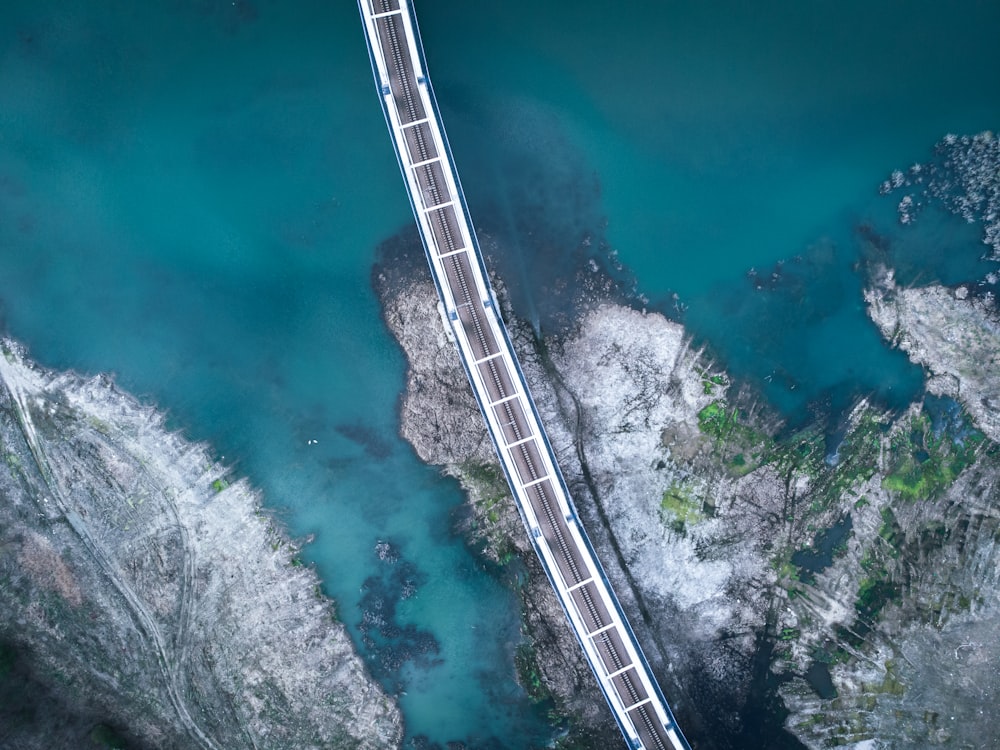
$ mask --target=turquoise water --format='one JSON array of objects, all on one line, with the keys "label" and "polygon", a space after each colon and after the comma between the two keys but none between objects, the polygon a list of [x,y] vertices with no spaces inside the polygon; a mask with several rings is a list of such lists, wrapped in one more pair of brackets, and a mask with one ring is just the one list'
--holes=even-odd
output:
[{"label": "turquoise water", "polygon": [[[0,312],[5,328],[47,366],[115,372],[121,385],[168,410],[172,426],[211,445],[254,483],[296,536],[316,535],[307,551],[376,676],[400,695],[409,737],[518,748],[546,741],[545,722],[514,682],[512,651],[519,639],[514,599],[450,534],[458,487],[420,463],[395,433],[404,359],[381,323],[368,278],[378,244],[413,221],[371,81],[361,28],[354,3],[179,0],[150,5],[110,2],[97,6],[45,0],[0,10]],[[905,231],[894,224],[893,201],[875,195],[888,170],[922,160],[942,134],[995,128],[1000,118],[1000,50],[993,40],[1000,7],[985,3],[663,3],[548,5],[517,1],[481,6],[444,1],[419,5],[427,56],[474,218],[502,243],[497,261],[521,311],[546,325],[544,297],[574,250],[615,251],[649,304],[680,316],[736,374],[752,379],[788,415],[835,409],[864,392],[902,403],[920,386],[920,372],[883,346],[861,309],[859,224],[871,225],[913,269],[950,281],[986,272],[974,229],[940,216]],[[394,605],[394,619],[382,629],[361,626],[375,600]]]},{"label": "turquoise water", "polygon": [[[423,8],[421,14],[426,49],[474,216],[492,216],[496,205],[519,199],[530,211],[544,206],[544,221],[560,228],[526,249],[525,266],[536,267],[557,248],[575,243],[581,232],[603,237],[633,273],[651,305],[670,312],[681,307],[684,321],[732,370],[763,385],[769,399],[800,419],[811,401],[849,402],[857,392],[873,393],[895,407],[912,397],[920,385],[920,374],[899,355],[888,354],[861,310],[856,228],[869,221],[894,242],[898,254],[937,266],[927,281],[948,276],[955,263],[970,274],[984,248],[959,220],[903,233],[892,213],[896,200],[877,196],[878,183],[892,170],[925,160],[942,135],[996,128],[1000,117],[999,52],[993,42],[1000,6],[978,2],[734,2],[646,2],[563,6],[507,3],[486,9]],[[788,282],[754,295],[750,269],[767,279],[776,269]],[[504,180],[470,181],[466,162],[485,175],[508,171]],[[473,32],[467,43],[454,39],[456,26]],[[512,166],[522,172],[520,182],[508,174]]]},{"label": "turquoise water", "polygon": [[[438,741],[508,737],[517,746],[545,736],[544,725],[515,681],[512,650],[519,641],[515,598],[483,571],[450,529],[452,510],[461,502],[458,487],[421,463],[397,436],[396,406],[404,381],[404,358],[383,326],[368,280],[377,243],[412,219],[373,88],[356,6],[324,3],[233,7],[230,3],[179,3],[137,10],[133,3],[109,4],[102,12],[51,2],[0,15],[0,295],[5,328],[28,343],[34,357],[52,367],[115,372],[121,385],[168,410],[171,424],[194,439],[210,441],[238,475],[247,475],[296,536],[316,535],[306,554],[316,564],[343,618],[361,645],[362,599],[374,587],[389,601],[402,597],[390,565],[377,557],[375,544],[387,540],[419,574],[415,591],[397,607],[395,629],[364,652],[375,673],[400,694],[409,733]],[[430,635],[415,645],[407,630]]]}]

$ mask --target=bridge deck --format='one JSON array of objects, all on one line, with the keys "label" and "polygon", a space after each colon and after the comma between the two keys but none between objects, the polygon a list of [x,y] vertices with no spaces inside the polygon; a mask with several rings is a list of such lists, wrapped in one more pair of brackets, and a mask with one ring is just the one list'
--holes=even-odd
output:
[{"label": "bridge deck", "polygon": [[433,275],[455,335],[455,341],[524,522],[538,554],[628,744],[631,748],[690,750],[654,678],[580,522],[529,393],[492,294],[425,67],[416,19],[408,0],[359,0],[376,81]]}]

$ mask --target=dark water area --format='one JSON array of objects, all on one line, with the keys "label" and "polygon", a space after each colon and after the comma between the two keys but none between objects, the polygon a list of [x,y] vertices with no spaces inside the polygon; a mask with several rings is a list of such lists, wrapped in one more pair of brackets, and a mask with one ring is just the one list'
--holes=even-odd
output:
[{"label": "dark water area", "polygon": [[806,672],[805,677],[806,681],[816,692],[819,697],[827,700],[831,700],[837,697],[837,691],[832,681],[832,677],[829,669],[829,665],[819,661],[815,661]]},{"label": "dark water area", "polygon": [[[116,374],[119,384],[167,411],[171,426],[214,446],[239,475],[247,475],[295,536],[313,536],[304,558],[317,568],[362,656],[402,704],[410,747],[542,747],[555,732],[516,681],[514,654],[520,641],[516,596],[454,534],[458,486],[422,464],[398,435],[398,405],[406,364],[383,324],[370,283],[377,247],[413,223],[372,82],[355,4],[179,0],[150,5],[41,1],[0,7],[0,318],[6,332],[26,342],[33,356],[47,366]],[[978,227],[932,208],[912,227],[898,224],[895,197],[877,195],[889,171],[932,158],[932,145],[947,132],[974,133],[1000,124],[1000,4],[978,2],[672,2],[477,5],[444,0],[418,5],[428,62],[474,220],[518,313],[544,333],[562,331],[581,304],[600,293],[673,315],[733,376],[757,389],[791,424],[822,418],[834,434],[843,410],[863,394],[900,409],[920,393],[922,373],[883,343],[862,309],[867,263],[886,259],[909,282],[978,283],[996,264],[984,263]],[[758,723],[742,747],[791,747],[766,669],[747,715]],[[377,552],[390,539],[394,563]]]},{"label": "dark water area", "polygon": [[831,565],[837,550],[841,545],[845,545],[853,526],[852,516],[847,515],[828,529],[823,530],[814,537],[811,547],[799,550],[792,555],[791,564],[799,568],[799,579],[807,583],[815,582],[815,575],[821,572]]},{"label": "dark water area", "polygon": [[397,618],[397,604],[416,595],[426,578],[413,562],[401,559],[399,552],[390,542],[380,540],[375,549],[375,554],[381,564],[378,573],[367,578],[361,587],[362,595],[359,603],[363,616],[360,628],[370,667],[379,680],[395,694],[405,689],[400,674],[404,664],[411,663],[424,669],[432,667],[439,658],[440,648],[432,633],[421,629],[412,623],[400,624]]}]

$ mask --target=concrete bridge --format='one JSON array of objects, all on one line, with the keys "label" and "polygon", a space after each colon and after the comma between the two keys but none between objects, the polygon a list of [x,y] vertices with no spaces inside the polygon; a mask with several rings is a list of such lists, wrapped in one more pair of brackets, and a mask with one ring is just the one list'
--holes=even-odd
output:
[{"label": "concrete bridge", "polygon": [[437,290],[448,316],[459,352],[527,531],[629,747],[647,750],[690,750],[638,644],[579,518],[532,400],[491,289],[427,72],[415,14],[408,0],[359,0],[375,79]]}]

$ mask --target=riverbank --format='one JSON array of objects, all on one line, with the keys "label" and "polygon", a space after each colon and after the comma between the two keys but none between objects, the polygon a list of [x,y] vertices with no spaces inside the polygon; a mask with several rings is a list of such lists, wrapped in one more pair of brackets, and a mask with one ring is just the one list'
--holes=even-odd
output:
[{"label": "riverbank", "polygon": [[3,451],[0,563],[5,614],[0,623],[0,691],[19,694],[13,679],[29,681],[46,699],[45,707],[36,707],[21,694],[4,709],[4,744],[24,748],[79,747],[178,748],[383,748],[400,746],[403,724],[397,707],[368,674],[314,571],[302,564],[299,548],[261,508],[259,493],[213,458],[207,449],[165,429],[162,415],[117,388],[111,379],[48,371],[32,363],[18,344],[4,339],[0,364],[0,445]]}]

